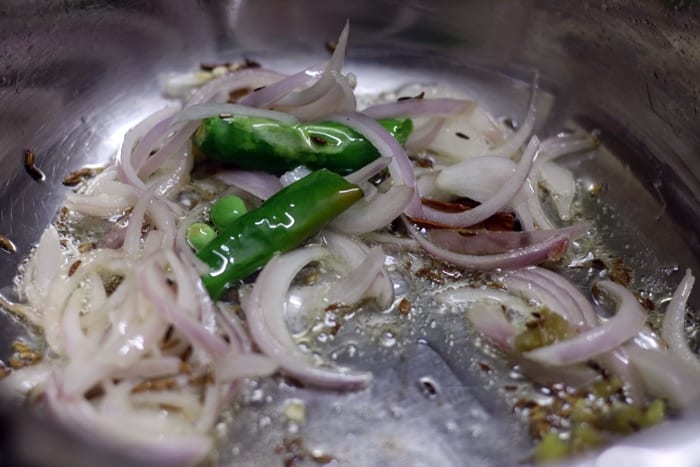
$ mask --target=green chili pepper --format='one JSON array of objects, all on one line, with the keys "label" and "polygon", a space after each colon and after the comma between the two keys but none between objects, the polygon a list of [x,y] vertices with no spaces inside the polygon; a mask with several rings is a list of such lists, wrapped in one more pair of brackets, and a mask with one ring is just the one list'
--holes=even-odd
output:
[{"label": "green chili pepper", "polygon": [[[379,157],[379,153],[373,145],[358,133],[346,126],[335,122],[324,122],[289,124],[266,118],[239,116],[206,118],[195,133],[194,142],[197,148],[208,157],[246,169],[267,171],[279,174],[303,165],[312,170],[324,168],[340,174],[347,174],[360,168]],[[413,127],[411,119],[384,119],[378,121],[400,144],[404,144]]]},{"label": "green chili pepper", "polygon": [[360,188],[348,182],[341,176],[330,171],[322,169],[315,172],[286,187],[271,197],[258,208],[248,212],[237,219],[196,255],[210,267],[209,272],[201,277],[212,298],[218,299],[225,290],[254,272],[268,262],[275,254],[288,251],[296,247],[316,233],[328,222],[363,197],[363,193]]}]

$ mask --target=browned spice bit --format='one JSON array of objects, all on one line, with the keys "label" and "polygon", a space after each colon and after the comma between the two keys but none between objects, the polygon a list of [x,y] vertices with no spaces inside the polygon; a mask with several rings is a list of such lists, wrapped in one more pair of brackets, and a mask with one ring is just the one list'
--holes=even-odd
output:
[{"label": "browned spice bit", "polygon": [[640,293],[635,293],[635,295],[637,299],[644,309],[645,309],[650,312],[655,310],[656,307],[654,302],[650,299],[648,297],[644,297],[639,294]]},{"label": "browned spice bit", "polygon": [[341,303],[333,303],[328,305],[325,309],[326,312],[333,312],[341,310],[349,310],[348,306]]},{"label": "browned spice bit", "polygon": [[492,374],[494,371],[494,370],[491,366],[484,362],[478,362],[479,368],[484,372],[488,374]]},{"label": "browned spice bit", "polygon": [[208,384],[212,384],[214,381],[214,377],[211,371],[208,368],[203,374],[189,378],[188,383],[191,385],[200,386],[204,386]]},{"label": "browned spice bit", "polygon": [[265,86],[259,86],[261,87],[257,87],[253,89],[254,93],[256,91],[259,91],[265,88]]},{"label": "browned spice bit", "polygon": [[158,405],[159,409],[169,411],[176,411],[181,410],[181,407],[173,404],[165,403],[161,403],[159,404]]},{"label": "browned spice bit", "polygon": [[67,275],[70,277],[75,273],[81,264],[81,260],[76,260],[76,261],[72,263],[70,267]]},{"label": "browned spice bit", "polygon": [[36,181],[40,182],[45,180],[45,174],[35,165],[36,157],[34,151],[30,149],[24,149],[24,165],[25,169],[30,176]]},{"label": "browned spice bit", "polygon": [[192,369],[191,365],[186,362],[182,361],[179,366],[179,372],[183,374],[190,374],[192,373]]},{"label": "browned spice bit", "polygon": [[25,367],[26,365],[24,361],[14,356],[13,356],[8,359],[8,363],[11,368],[14,369],[19,369]]},{"label": "browned spice bit", "polygon": [[99,383],[88,390],[85,394],[85,398],[89,400],[91,400],[100,397],[104,395],[104,388]]},{"label": "browned spice bit", "polygon": [[190,345],[184,350],[180,356],[181,360],[186,361],[189,359],[192,354],[193,350],[192,346]]},{"label": "browned spice bit", "polygon": [[78,251],[81,253],[86,253],[90,251],[94,250],[97,248],[97,244],[93,242],[83,242],[85,243],[81,243],[78,247]]},{"label": "browned spice bit", "polygon": [[16,253],[17,251],[16,245],[10,240],[7,236],[0,234],[0,249],[1,249],[7,253]]},{"label": "browned spice bit", "polygon": [[2,362],[0,362],[0,379],[4,378],[10,374],[11,374],[12,370],[12,369],[8,367]]},{"label": "browned spice bit", "polygon": [[12,342],[11,346],[14,353],[8,360],[9,366],[14,369],[17,369],[36,364],[42,360],[42,355],[34,350],[25,342],[17,340],[17,341]]},{"label": "browned spice bit", "polygon": [[600,194],[603,190],[604,189],[604,185],[600,183],[596,183],[591,186],[588,191],[591,196],[596,196]]},{"label": "browned spice bit", "polygon": [[258,62],[249,58],[245,57],[243,62],[242,63],[240,62],[233,65],[238,65],[237,69],[254,68],[260,68],[261,66],[262,65]]},{"label": "browned spice bit", "polygon": [[519,388],[515,385],[504,385],[503,388],[503,390],[509,392],[513,392],[517,390]]},{"label": "browned spice bit", "polygon": [[204,63],[200,63],[200,69],[203,71],[211,72],[212,71],[216,68],[222,66],[226,67],[227,68],[229,67],[230,63],[227,62],[222,64],[203,62]]},{"label": "browned spice bit", "polygon": [[399,312],[404,315],[408,314],[411,308],[411,303],[405,298],[404,298],[400,301],[399,306]]},{"label": "browned spice bit", "polygon": [[169,339],[164,341],[160,346],[161,350],[165,350],[164,351],[172,349],[177,347],[181,342],[179,339],[175,338],[171,339]]},{"label": "browned spice bit", "polygon": [[327,41],[325,44],[325,46],[327,50],[329,53],[333,53],[335,50],[337,46],[337,41]]},{"label": "browned spice bit", "polygon": [[75,186],[85,179],[91,178],[95,176],[98,172],[95,168],[84,167],[74,171],[65,176],[62,183],[66,186]]},{"label": "browned spice bit", "polygon": [[433,160],[427,157],[416,157],[415,160],[415,165],[421,168],[433,168],[434,164]]},{"label": "browned spice bit", "polygon": [[333,456],[328,454],[322,453],[312,453],[311,456],[312,460],[321,465],[329,464],[335,461],[337,459]]},{"label": "browned spice bit", "polygon": [[110,296],[119,286],[123,281],[123,276],[112,275],[104,281],[104,288],[107,296]]},{"label": "browned spice bit", "polygon": [[598,258],[594,258],[591,262],[591,267],[592,267],[598,270],[603,270],[607,268],[607,266],[604,261]]},{"label": "browned spice bit", "polygon": [[458,131],[454,134],[458,137],[469,141],[470,137],[464,133],[459,131]]},{"label": "browned spice bit", "polygon": [[430,267],[425,267],[416,271],[416,276],[426,279],[436,284],[441,285],[446,284],[446,279],[437,271]]},{"label": "browned spice bit", "polygon": [[324,453],[313,452],[306,448],[303,441],[299,436],[292,438],[284,438],[281,443],[277,444],[274,449],[275,453],[283,456],[283,465],[286,467],[294,467],[304,462],[307,458],[321,465],[325,465],[333,462],[337,459],[334,456]]},{"label": "browned spice bit", "polygon": [[172,336],[174,332],[174,326],[171,325],[170,324],[166,330],[166,331],[165,335],[163,339],[165,341],[169,340]]},{"label": "browned spice bit", "polygon": [[339,331],[341,327],[341,323],[337,321],[333,324],[333,325],[328,331],[329,334],[333,336],[336,336]]},{"label": "browned spice bit", "polygon": [[421,378],[419,382],[421,388],[428,397],[432,398],[438,395],[438,390],[431,380],[427,378]]},{"label": "browned spice bit", "polygon": [[538,404],[534,401],[532,400],[520,399],[514,404],[514,410],[516,411],[527,410],[531,410],[538,406]]},{"label": "browned spice bit", "polygon": [[311,139],[312,142],[320,146],[324,146],[328,144],[328,143],[324,138],[314,135],[312,135],[310,139]]},{"label": "browned spice bit", "polygon": [[319,275],[318,271],[310,270],[312,271],[307,271],[306,274],[301,275],[301,282],[305,285],[314,285],[318,280]]},{"label": "browned spice bit", "polygon": [[177,388],[177,383],[174,379],[170,378],[152,378],[144,381],[138,384],[132,389],[132,393],[137,393],[147,391],[153,391],[172,390]]},{"label": "browned spice bit", "polygon": [[423,90],[422,92],[415,96],[403,96],[398,98],[397,100],[398,102],[408,100],[420,100],[424,98],[425,94],[425,93]]},{"label": "browned spice bit", "polygon": [[18,353],[26,352],[30,352],[31,350],[30,346],[26,343],[21,341],[15,341],[11,343],[11,347],[14,352],[20,352]]},{"label": "browned spice bit", "polygon": [[230,118],[234,115],[230,113],[221,113],[217,116],[222,119]]},{"label": "browned spice bit", "polygon": [[248,68],[260,68],[260,63],[245,57],[243,61],[231,63],[231,62],[216,63],[206,62],[200,63],[200,69],[203,71],[210,72],[217,68],[226,68],[230,72],[236,71]]},{"label": "browned spice bit", "polygon": [[245,88],[239,88],[231,91],[228,96],[228,100],[226,100],[230,103],[234,103],[237,102],[243,97],[251,93],[252,92],[252,88],[248,87],[243,87]]},{"label": "browned spice bit", "polygon": [[629,287],[631,280],[631,268],[623,263],[623,258],[617,257],[612,260],[612,264],[608,268],[610,269],[609,274],[610,279],[614,282],[625,287]]},{"label": "browned spice bit", "polygon": [[514,130],[517,128],[514,122],[511,118],[504,118],[503,120],[503,124],[507,127],[512,130]]}]

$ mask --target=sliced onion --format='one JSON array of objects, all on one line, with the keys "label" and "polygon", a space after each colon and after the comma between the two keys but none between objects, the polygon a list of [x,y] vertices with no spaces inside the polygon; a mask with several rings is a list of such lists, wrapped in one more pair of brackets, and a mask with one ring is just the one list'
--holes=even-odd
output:
[{"label": "sliced onion", "polygon": [[313,121],[323,119],[328,115],[343,112],[350,112],[356,110],[356,101],[353,90],[342,76],[334,75],[327,92],[316,100],[306,105],[294,107],[282,106],[274,107],[280,110],[286,111],[304,121]]},{"label": "sliced onion", "polygon": [[45,394],[48,406],[52,413],[68,427],[85,436],[93,438],[97,435],[102,439],[108,440],[119,448],[127,450],[132,456],[151,465],[187,466],[192,465],[204,458],[211,448],[212,442],[208,436],[196,433],[184,433],[180,435],[157,433],[132,426],[113,416],[102,415],[85,399],[69,399],[63,396],[55,383],[50,383]]},{"label": "sliced onion", "polygon": [[179,357],[169,356],[163,356],[161,357],[150,357],[144,358],[136,362],[128,368],[122,368],[118,369],[111,374],[116,379],[127,379],[142,378],[146,379],[163,377],[180,373],[183,361]]},{"label": "sliced onion", "polygon": [[562,220],[570,220],[572,207],[576,190],[576,182],[571,171],[553,162],[540,162],[539,160],[535,170],[537,174],[539,182],[549,193],[552,201],[558,212],[559,216]]},{"label": "sliced onion", "polygon": [[581,317],[575,310],[568,307],[567,297],[561,294],[554,293],[543,284],[531,278],[518,275],[516,270],[516,273],[510,274],[505,277],[503,281],[508,290],[537,300],[546,308],[565,319],[569,325],[580,328],[583,323]]},{"label": "sliced onion", "polygon": [[470,210],[458,213],[448,213],[429,207],[423,207],[423,218],[431,221],[449,225],[467,227],[473,225],[486,219],[500,210],[509,203],[521,188],[527,178],[539,148],[539,141],[537,137],[533,136],[525,150],[512,175],[509,179],[495,194],[478,206]]},{"label": "sliced onion", "polygon": [[223,103],[210,103],[206,104],[199,104],[190,106],[183,109],[177,116],[178,121],[200,120],[206,118],[224,115],[265,118],[289,124],[295,124],[299,122],[297,118],[287,113],[251,107],[239,104]]},{"label": "sliced onion", "polygon": [[563,383],[576,388],[588,386],[600,378],[600,374],[588,367],[582,365],[565,367],[552,368],[541,365],[535,362],[526,360],[514,352],[512,344],[516,334],[514,326],[507,320],[500,307],[496,302],[481,302],[471,307],[467,316],[475,328],[484,334],[492,344],[508,354],[508,358],[519,366],[521,371],[533,380],[541,384]]},{"label": "sliced onion", "polygon": [[551,161],[565,155],[577,152],[584,151],[596,148],[599,144],[597,138],[587,135],[567,135],[569,136],[546,138],[543,142],[538,160],[541,162]]},{"label": "sliced onion", "polygon": [[428,234],[428,238],[437,245],[457,253],[476,255],[483,255],[504,253],[517,248],[526,248],[554,237],[565,237],[570,241],[585,233],[588,227],[585,223],[574,226],[551,230],[540,230],[529,232],[478,230],[463,232],[445,229],[433,229]]},{"label": "sliced onion", "polygon": [[305,166],[301,165],[293,169],[282,174],[279,179],[283,187],[286,187],[298,181],[312,173],[312,171]]},{"label": "sliced onion", "polygon": [[22,398],[31,393],[41,391],[52,373],[54,368],[47,362],[39,362],[41,363],[20,368],[12,371],[11,373],[0,380],[0,389],[5,397]]},{"label": "sliced onion", "polygon": [[629,353],[631,361],[640,373],[649,393],[666,399],[673,408],[684,409],[695,403],[700,402],[700,373],[694,370],[690,370],[688,365],[682,360],[666,350],[647,350],[632,346],[626,346],[625,350]]},{"label": "sliced onion", "polygon": [[[393,160],[389,165],[389,171],[395,185],[405,185],[415,190],[415,178],[412,165],[406,153],[393,136],[374,120],[361,114],[354,113],[350,114],[341,114],[327,118],[328,121],[334,121],[350,127],[366,138],[376,149],[382,157],[389,157]],[[420,216],[423,209],[417,192],[414,191],[411,201],[406,210],[409,215],[416,217]]]},{"label": "sliced onion", "polygon": [[208,271],[209,267],[194,254],[187,240],[187,231],[191,224],[199,221],[203,218],[204,214],[208,207],[206,203],[200,203],[188,212],[188,214],[177,222],[177,228],[175,233],[174,250],[184,262],[192,267],[193,271],[203,274]]},{"label": "sliced onion", "polygon": [[700,362],[697,355],[689,348],[688,341],[685,331],[685,317],[687,302],[693,287],[695,280],[691,270],[687,269],[683,278],[674,293],[671,300],[668,305],[664,316],[661,333],[663,338],[668,345],[671,352],[672,352],[697,371],[700,371]]},{"label": "sliced onion", "polygon": [[521,148],[530,137],[534,129],[537,115],[537,100],[539,84],[539,72],[534,73],[531,88],[531,93],[528,105],[528,109],[524,120],[515,133],[501,145],[489,151],[488,155],[510,158]]},{"label": "sliced onion", "polygon": [[438,135],[440,132],[445,122],[445,118],[439,118],[432,122],[419,128],[414,128],[413,132],[408,137],[404,146],[408,152],[417,152],[426,148],[428,148]]},{"label": "sliced onion", "polygon": [[391,246],[414,251],[420,250],[420,244],[415,240],[411,238],[400,237],[390,233],[374,232],[369,232],[361,236],[367,241],[382,244],[386,246]]},{"label": "sliced onion", "polygon": [[284,78],[269,85],[261,87],[239,100],[239,104],[248,106],[261,108],[269,106],[281,98],[300,88],[308,83],[321,72],[322,67],[316,66],[307,69]]},{"label": "sliced onion", "polygon": [[207,330],[193,318],[192,313],[182,308],[172,297],[172,291],[166,286],[166,279],[162,270],[153,259],[140,266],[138,273],[140,291],[149,299],[159,313],[194,344],[215,358],[223,356],[227,351],[226,344],[216,335]]},{"label": "sliced onion", "polygon": [[498,305],[494,303],[482,302],[479,306],[475,306],[467,313],[467,317],[474,327],[486,336],[490,341],[500,349],[508,352],[512,350],[512,343],[516,333],[514,326],[508,321]]},{"label": "sliced onion", "polygon": [[231,170],[221,172],[217,172],[214,176],[225,183],[247,192],[260,199],[266,200],[282,188],[282,184],[277,176],[268,173],[257,171]]},{"label": "sliced onion", "polygon": [[[352,304],[363,298],[374,297],[381,308],[389,307],[394,299],[394,292],[393,283],[384,265],[385,255],[380,247],[370,248],[349,236],[336,233],[329,229],[325,229],[322,233],[322,237],[335,257],[339,257],[351,270],[347,276],[332,284],[326,296],[327,301],[333,303],[337,300],[348,305]],[[364,288],[363,293],[350,293],[351,290],[359,290]],[[367,287],[363,287],[362,282],[368,282]],[[355,299],[348,295],[358,295]],[[331,296],[337,294],[335,299]]]},{"label": "sliced onion", "polygon": [[583,332],[572,338],[527,352],[525,356],[530,359],[551,366],[561,366],[584,362],[616,348],[636,335],[644,326],[646,319],[646,313],[631,292],[625,288],[611,281],[601,281],[598,286],[614,295],[618,302],[618,310],[614,316],[601,325]]},{"label": "sliced onion", "polygon": [[349,21],[346,24],[341,32],[331,58],[327,64],[318,81],[308,88],[297,93],[288,95],[282,100],[277,102],[278,105],[295,108],[310,104],[318,100],[325,95],[327,95],[329,90],[337,83],[336,79],[336,75],[340,73],[345,60],[346,51],[349,34]]},{"label": "sliced onion", "polygon": [[573,301],[577,310],[581,315],[586,327],[593,327],[598,325],[598,318],[594,309],[591,303],[575,285],[561,275],[547,269],[539,267],[527,268],[528,274],[535,275],[541,277],[548,283],[550,288],[554,289],[558,289],[558,293],[564,293],[570,297]]},{"label": "sliced onion", "polygon": [[272,359],[264,355],[253,353],[247,353],[245,354],[237,355],[219,364],[217,371],[217,377],[223,380],[231,381],[246,378],[262,377],[271,375],[277,370],[278,366]]},{"label": "sliced onion", "polygon": [[413,198],[414,190],[404,185],[397,185],[390,188],[388,192],[375,195],[370,201],[363,199],[356,203],[332,221],[329,226],[346,233],[360,235],[379,229],[389,224],[405,210]]},{"label": "sliced onion", "polygon": [[351,183],[358,184],[367,180],[380,172],[390,164],[392,158],[386,157],[379,157],[365,166],[345,176],[346,180]]},{"label": "sliced onion", "polygon": [[49,290],[53,281],[59,274],[65,261],[61,247],[58,233],[54,226],[50,225],[42,234],[40,238],[39,243],[34,253],[33,261],[28,263],[25,272],[25,280],[24,289],[27,301],[34,307],[38,307],[44,304]]},{"label": "sliced onion", "polygon": [[523,230],[548,229],[554,229],[555,225],[551,221],[544,211],[537,191],[530,177],[528,177],[514,201],[516,212],[518,212],[522,223],[521,213],[520,209],[527,209],[531,218],[531,225]]},{"label": "sliced onion", "polygon": [[248,88],[255,88],[272,84],[286,77],[279,73],[259,68],[248,68],[236,71],[211,80],[201,87],[195,90],[190,98],[185,105],[185,107],[208,102],[225,102],[231,91]]},{"label": "sliced onion", "polygon": [[185,148],[198,125],[197,121],[176,122],[171,128],[171,135],[154,154],[149,156],[144,162],[139,170],[138,175],[144,179],[148,177],[153,173],[160,168],[163,163],[175,154],[179,153],[184,146]]},{"label": "sliced onion", "polygon": [[411,236],[416,239],[425,250],[434,256],[460,266],[472,269],[494,270],[499,268],[510,269],[516,269],[560,258],[565,252],[569,243],[568,239],[564,236],[553,236],[542,242],[533,244],[528,247],[515,249],[505,253],[490,255],[467,255],[453,252],[436,245],[417,231],[406,218],[402,217],[408,231]]},{"label": "sliced onion", "polygon": [[377,120],[380,119],[402,117],[406,118],[411,117],[439,116],[460,114],[469,106],[474,106],[475,102],[465,100],[445,98],[438,98],[434,99],[409,99],[396,102],[378,104],[360,111],[369,117]]},{"label": "sliced onion", "polygon": [[126,132],[116,163],[117,168],[120,180],[133,186],[140,189],[146,188],[143,182],[138,175],[138,170],[148,154],[148,152],[154,148],[151,144],[155,145],[162,139],[171,123],[173,115],[178,111],[173,107],[167,107],[156,112]]},{"label": "sliced onion", "polygon": [[501,157],[482,156],[470,158],[442,169],[437,175],[435,181],[436,187],[443,192],[449,193],[456,196],[469,198],[482,203],[495,195],[499,187],[505,185],[512,176],[517,167],[516,163],[507,158]]},{"label": "sliced onion", "polygon": [[371,373],[355,372],[318,367],[309,361],[309,357],[301,352],[290,336],[285,324],[283,305],[291,282],[298,272],[308,263],[323,258],[328,252],[322,247],[305,247],[274,258],[264,267],[255,283],[252,294],[244,305],[252,337],[260,349],[281,367],[284,372],[306,383],[324,387],[354,389],[366,386],[371,379]]},{"label": "sliced onion", "polygon": [[[332,284],[328,292],[327,297],[328,301],[333,304],[341,304],[351,306],[358,302],[369,295],[368,293],[383,272],[385,255],[380,247],[374,247],[367,254],[362,262],[344,278]],[[393,296],[393,289],[390,294],[384,301],[383,305],[387,306]]]},{"label": "sliced onion", "polygon": [[149,205],[153,195],[153,192],[145,192],[136,203],[129,217],[128,225],[125,232],[122,250],[129,255],[136,255],[139,251],[141,243],[142,229],[145,222],[145,217],[147,208]]}]

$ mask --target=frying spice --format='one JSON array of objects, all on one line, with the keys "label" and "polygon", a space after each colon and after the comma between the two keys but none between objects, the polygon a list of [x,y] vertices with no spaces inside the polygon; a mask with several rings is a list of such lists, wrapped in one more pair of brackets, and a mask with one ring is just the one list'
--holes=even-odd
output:
[{"label": "frying spice", "polygon": [[41,182],[45,180],[45,174],[35,165],[36,157],[34,151],[30,149],[24,149],[24,165],[25,169],[30,176],[36,181]]}]

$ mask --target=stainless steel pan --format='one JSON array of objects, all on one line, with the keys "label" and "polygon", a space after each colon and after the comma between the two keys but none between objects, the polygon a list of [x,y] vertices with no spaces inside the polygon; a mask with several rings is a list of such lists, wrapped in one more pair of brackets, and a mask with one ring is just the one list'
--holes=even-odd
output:
[{"label": "stainless steel pan", "polygon": [[[524,114],[528,76],[534,67],[541,72],[549,116],[540,122],[540,132],[552,131],[566,123],[600,131],[605,148],[596,157],[570,161],[579,176],[606,186],[601,202],[607,209],[595,211],[596,222],[605,225],[611,251],[624,256],[635,271],[636,288],[668,288],[679,280],[678,268],[692,267],[699,272],[700,240],[695,226],[700,225],[700,9],[696,6],[678,10],[661,0],[513,1],[386,0],[338,2],[254,0],[208,1],[0,0],[0,232],[15,242],[17,254],[0,253],[0,287],[9,294],[16,267],[62,204],[62,176],[84,165],[105,163],[114,153],[126,129],[162,103],[160,80],[164,73],[195,69],[199,63],[248,57],[284,71],[326,58],[324,42],[335,37],[347,18],[352,22],[349,68],[357,70],[362,90],[390,89],[408,81],[446,80],[480,95],[493,113],[518,120]],[[413,466],[516,465],[525,462],[532,446],[525,427],[510,412],[504,397],[494,389],[508,375],[505,366],[474,343],[474,336],[456,321],[432,331],[428,309],[424,320],[413,324],[421,336],[367,350],[358,364],[380,375],[368,392],[342,394],[317,391],[274,380],[249,388],[226,431],[216,463],[248,465],[282,465],[286,455],[274,449],[286,438],[302,437],[307,447],[332,453],[341,465]],[[6,406],[3,417],[6,427],[0,459],[8,465],[124,465],[128,453],[113,452],[108,446],[87,445],[29,410]],[[696,466],[698,418],[691,416],[635,436],[585,461],[593,465],[667,465],[654,456],[663,454]],[[0,316],[0,359],[8,355],[10,341],[23,330],[10,319]],[[307,417],[301,425],[280,416],[290,397],[305,400]],[[47,179],[41,184],[29,178],[23,166],[23,151],[32,148]],[[487,379],[473,362],[483,358],[500,371]],[[378,317],[368,327],[392,332]]]}]

